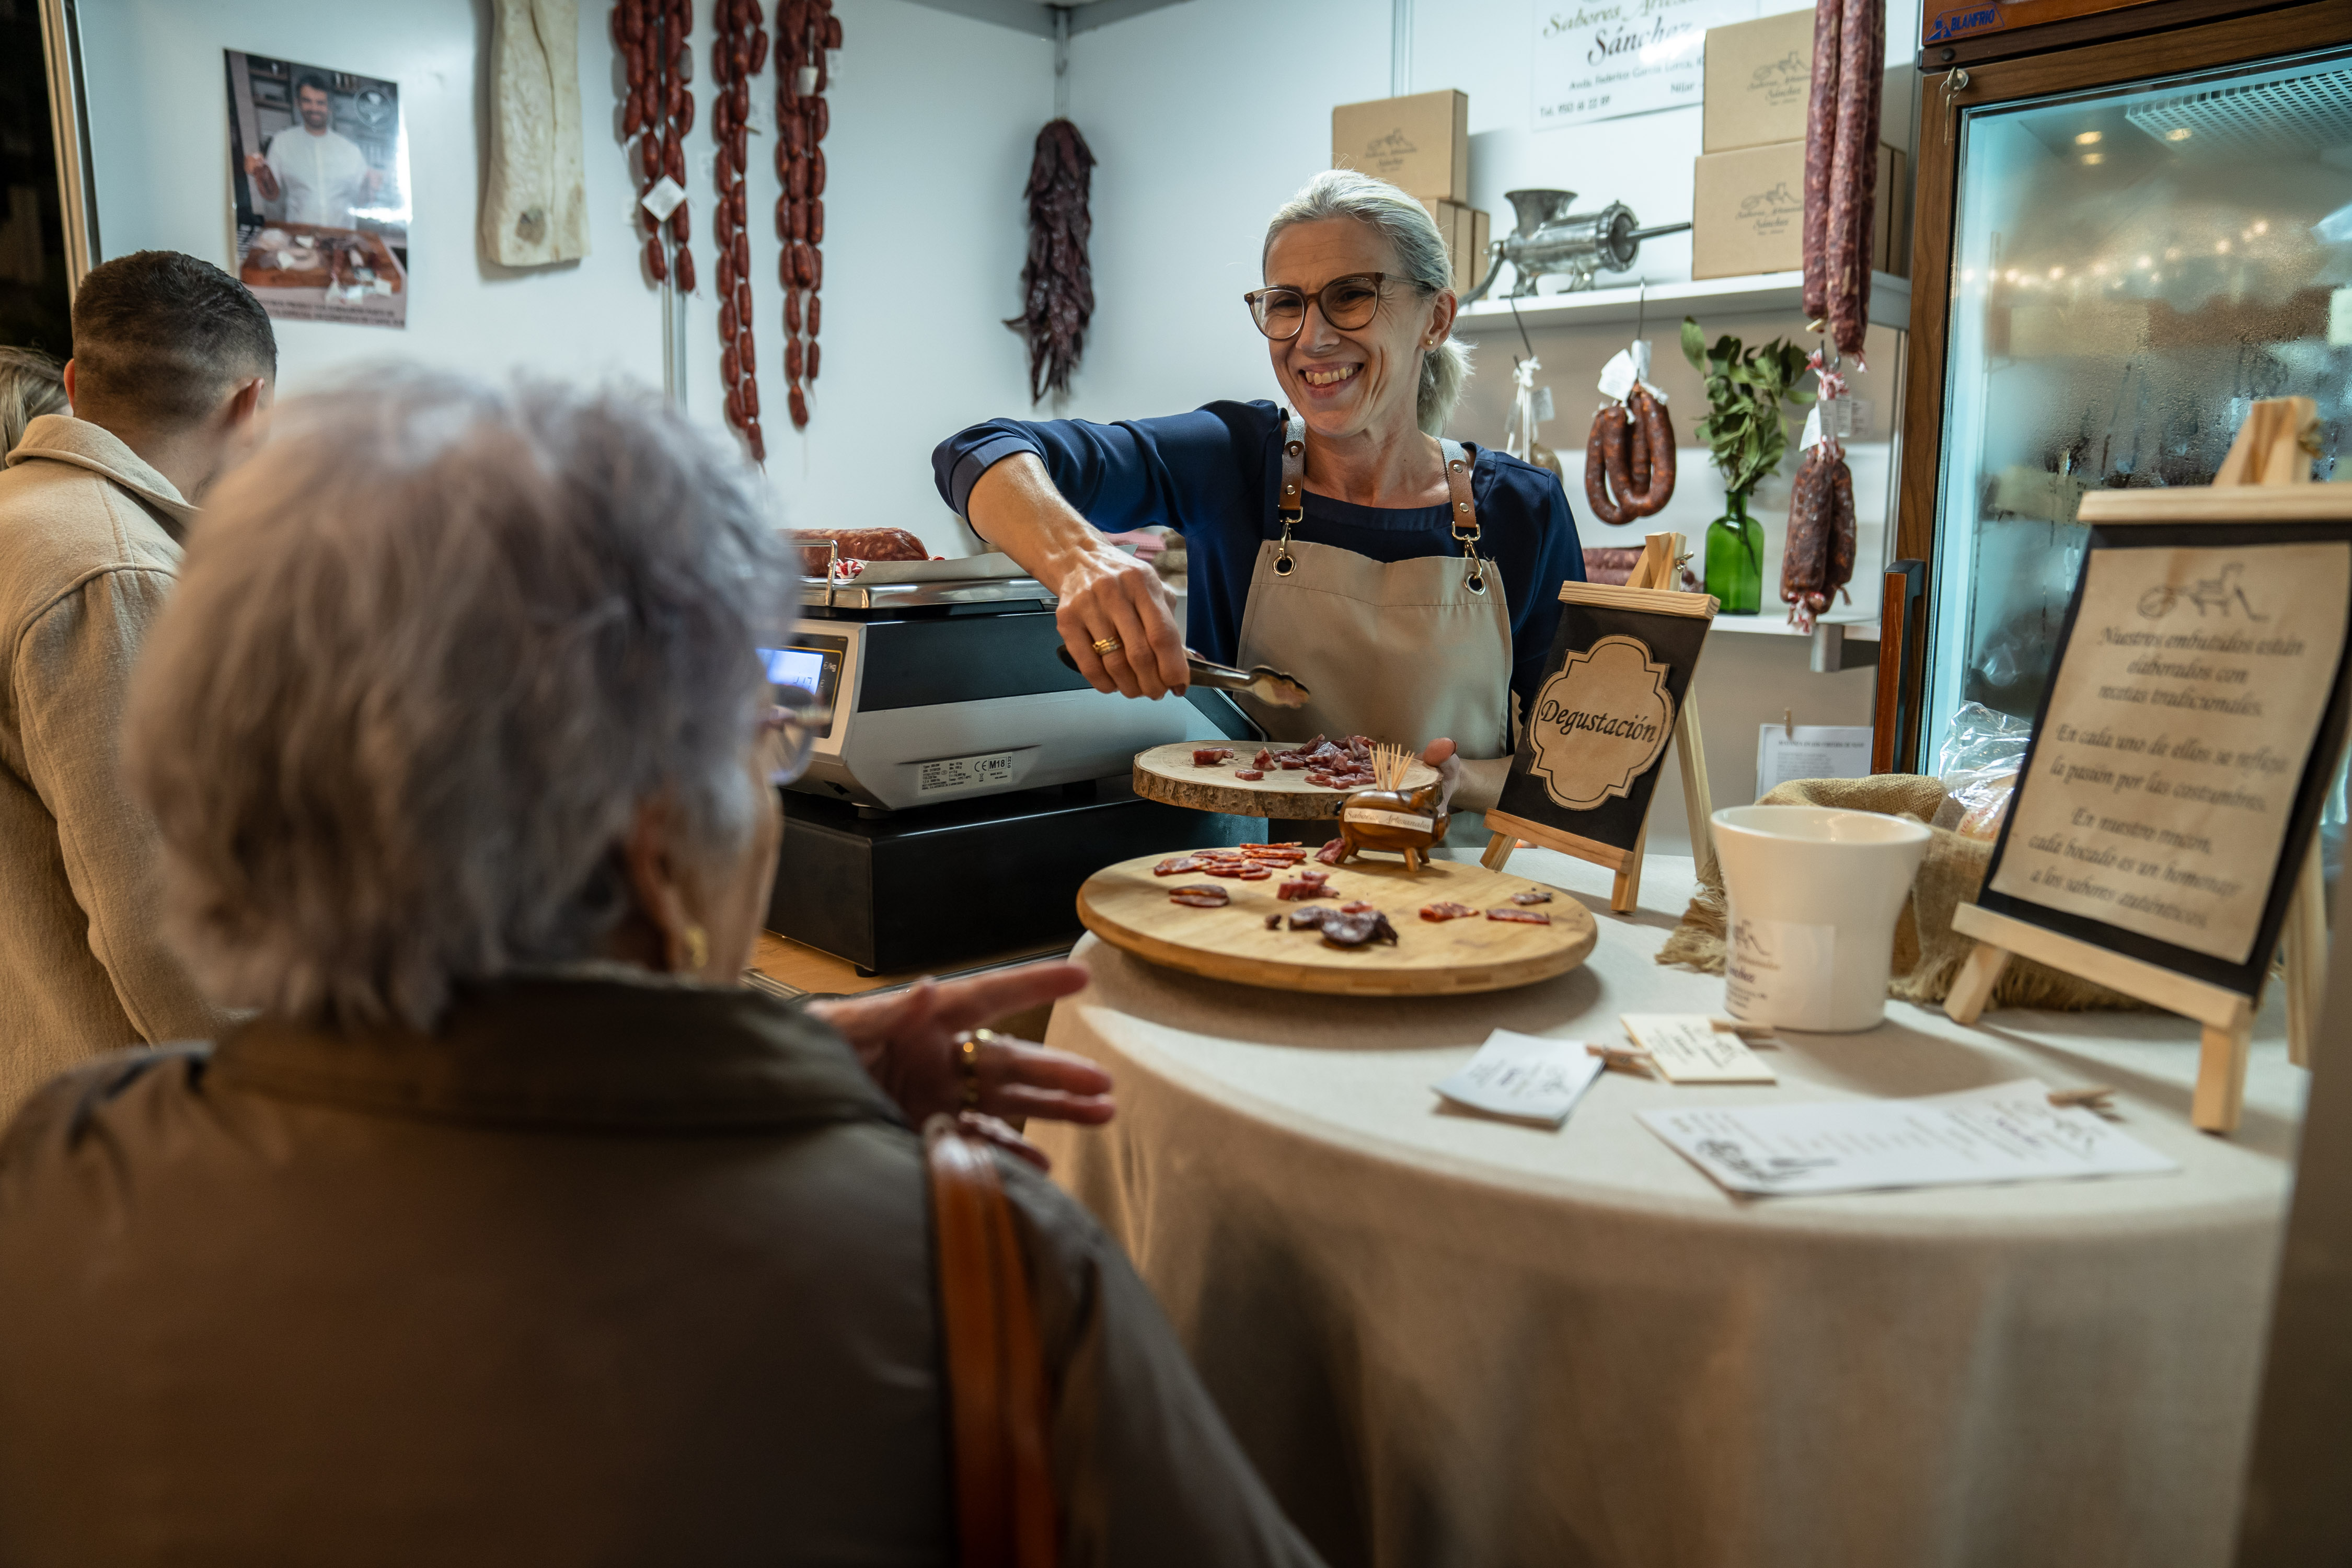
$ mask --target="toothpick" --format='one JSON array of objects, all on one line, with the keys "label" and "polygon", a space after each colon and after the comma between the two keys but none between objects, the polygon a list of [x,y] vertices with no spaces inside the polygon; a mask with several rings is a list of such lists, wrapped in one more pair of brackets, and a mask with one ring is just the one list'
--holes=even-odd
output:
[{"label": "toothpick", "polygon": [[2111,1087],[2101,1085],[2089,1085],[2076,1088],[2051,1090],[2046,1098],[2053,1107],[2079,1107],[2100,1112],[2112,1110],[2112,1097],[2116,1091]]},{"label": "toothpick", "polygon": [[1587,1054],[1601,1058],[1605,1068],[1630,1072],[1637,1070],[1646,1072],[1651,1059],[1650,1052],[1637,1047],[1620,1047],[1599,1043],[1587,1043]]}]

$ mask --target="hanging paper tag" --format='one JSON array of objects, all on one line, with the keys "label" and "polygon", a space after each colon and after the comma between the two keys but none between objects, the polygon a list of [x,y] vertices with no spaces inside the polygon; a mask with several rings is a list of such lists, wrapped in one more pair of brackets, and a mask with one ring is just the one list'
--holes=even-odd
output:
[{"label": "hanging paper tag", "polygon": [[657,222],[666,221],[688,195],[685,188],[666,174],[651,187],[641,199],[641,205]]},{"label": "hanging paper tag", "polygon": [[1533,389],[1532,419],[1538,423],[1549,421],[1555,417],[1553,393],[1548,385]]},{"label": "hanging paper tag", "polygon": [[1841,396],[1822,399],[1818,405],[1822,426],[1829,434],[1841,439],[1859,437],[1865,437],[1870,434],[1873,405],[1870,399]]},{"label": "hanging paper tag", "polygon": [[1809,411],[1805,426],[1800,442],[1800,451],[1809,451],[1823,444],[1822,405],[1817,402]]},{"label": "hanging paper tag", "polygon": [[1607,362],[1599,378],[1598,388],[1604,395],[1622,401],[1625,400],[1642,374],[1630,351],[1621,351]]}]

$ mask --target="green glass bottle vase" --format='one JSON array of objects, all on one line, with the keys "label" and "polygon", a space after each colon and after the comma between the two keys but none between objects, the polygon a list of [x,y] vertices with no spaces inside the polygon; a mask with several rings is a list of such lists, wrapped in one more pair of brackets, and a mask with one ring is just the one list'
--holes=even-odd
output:
[{"label": "green glass bottle vase", "polygon": [[1748,515],[1747,492],[1733,492],[1727,497],[1727,511],[1711,523],[1706,535],[1705,589],[1719,601],[1720,613],[1738,615],[1759,614],[1761,601],[1764,537],[1761,524]]}]

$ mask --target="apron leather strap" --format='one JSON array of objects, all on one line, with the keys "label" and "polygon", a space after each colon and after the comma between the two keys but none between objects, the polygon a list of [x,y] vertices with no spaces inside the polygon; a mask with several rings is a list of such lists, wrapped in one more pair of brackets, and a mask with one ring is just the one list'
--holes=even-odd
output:
[{"label": "apron leather strap", "polygon": [[[1465,584],[1475,593],[1485,593],[1486,564],[1476,551],[1480,531],[1471,489],[1472,462],[1461,442],[1440,438],[1449,495],[1450,520],[1454,540],[1460,545],[1466,563]],[[1280,487],[1276,508],[1281,531],[1274,569],[1278,575],[1288,576],[1295,566],[1288,549],[1293,527],[1303,519],[1305,425],[1303,417],[1285,409]]]}]

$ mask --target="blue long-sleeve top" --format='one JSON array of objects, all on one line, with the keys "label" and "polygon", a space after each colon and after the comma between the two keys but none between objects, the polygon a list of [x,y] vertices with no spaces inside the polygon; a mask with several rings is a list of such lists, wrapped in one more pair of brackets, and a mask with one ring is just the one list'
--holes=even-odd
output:
[{"label": "blue long-sleeve top", "polygon": [[[968,428],[939,444],[932,458],[939,489],[950,506],[963,516],[971,488],[991,465],[1022,451],[1038,454],[1060,494],[1090,522],[1107,532],[1162,524],[1184,535],[1189,560],[1188,644],[1213,662],[1233,663],[1260,542],[1276,538],[1281,412],[1269,401],[1220,401],[1189,413],[1109,424],[999,419]],[[1490,448],[1475,448],[1471,489],[1480,528],[1479,549],[1499,570],[1511,626],[1514,666],[1511,681],[1519,714],[1530,713],[1557,625],[1560,583],[1586,580],[1581,551],[1565,492],[1552,473]],[[1383,563],[1435,555],[1460,555],[1446,506],[1382,510],[1307,493],[1292,538],[1346,548]]]}]

